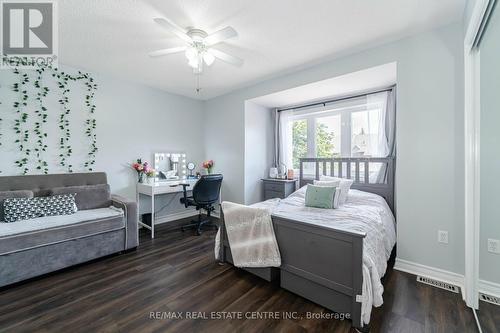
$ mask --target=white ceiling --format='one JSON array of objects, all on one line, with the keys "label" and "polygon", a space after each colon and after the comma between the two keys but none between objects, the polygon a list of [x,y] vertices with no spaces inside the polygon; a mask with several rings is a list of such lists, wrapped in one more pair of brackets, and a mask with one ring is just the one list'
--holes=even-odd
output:
[{"label": "white ceiling", "polygon": [[342,96],[352,95],[361,92],[366,92],[375,89],[386,88],[396,83],[397,79],[397,63],[387,64],[355,72],[301,86],[252,99],[250,101],[265,107],[274,108],[288,107]]},{"label": "white ceiling", "polygon": [[[278,0],[153,0],[149,1],[133,0],[59,0],[59,58],[61,63],[141,83],[175,93],[201,99],[208,99],[309,64],[317,63],[338,53],[375,45],[461,20],[465,4],[465,0]],[[201,75],[202,94],[196,95],[195,90],[195,78],[182,53],[151,59],[147,53],[158,49],[185,45],[178,37],[165,31],[152,20],[156,17],[168,17],[182,27],[192,26],[203,29],[210,33],[229,25],[236,29],[239,36],[218,47],[245,60],[243,67],[235,67],[218,60]]]}]

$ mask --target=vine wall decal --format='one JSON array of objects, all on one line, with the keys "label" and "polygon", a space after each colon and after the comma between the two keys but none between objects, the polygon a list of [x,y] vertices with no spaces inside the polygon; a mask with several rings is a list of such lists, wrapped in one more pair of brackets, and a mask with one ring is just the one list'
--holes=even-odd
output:
[{"label": "vine wall decal", "polygon": [[[14,163],[20,174],[37,173],[49,174],[51,161],[53,165],[61,167],[67,172],[73,172],[76,168],[80,171],[92,171],[96,162],[97,147],[96,124],[95,114],[96,108],[94,101],[97,85],[90,74],[79,71],[74,75],[56,68],[48,67],[40,67],[35,70],[22,70],[16,67],[11,70],[15,79],[11,86],[15,98],[12,104],[14,113],[12,121],[13,141],[19,156]],[[85,137],[86,152],[84,156],[74,156],[75,150],[72,146],[72,133],[80,125],[84,133],[76,133]],[[8,135],[6,118],[3,114],[0,118],[0,149],[4,148]],[[83,107],[76,106],[70,103],[70,99],[78,99],[78,95],[71,92],[77,84],[82,84],[83,92]],[[71,113],[83,111],[84,123],[77,126],[72,121]],[[48,106],[48,100],[57,96],[57,102],[60,106],[60,111]],[[57,125],[58,133],[47,129],[49,125],[53,126]],[[51,159],[49,151],[58,153]],[[53,161],[57,155],[58,161]]]},{"label": "vine wall decal", "polygon": [[60,144],[59,143],[60,155],[59,153],[60,161],[60,165],[67,168],[67,172],[73,172],[73,165],[68,162],[72,155],[73,150],[70,144],[71,132],[69,126],[70,126],[69,117],[71,110],[69,106],[69,99],[68,94],[70,91],[68,88],[68,82],[70,77],[63,72],[59,73],[56,67],[54,70],[53,76],[57,78],[58,87],[61,91],[62,95],[59,101],[62,108],[61,113],[59,119],[59,127],[61,131]]},{"label": "vine wall decal", "polygon": [[88,118],[85,123],[86,125],[85,134],[89,140],[89,151],[87,155],[87,159],[84,165],[84,167],[90,171],[93,171],[93,167],[95,164],[95,160],[98,149],[97,146],[97,137],[95,133],[96,127],[96,120],[94,116],[96,108],[95,104],[93,104],[95,93],[97,89],[97,85],[94,80],[90,75],[79,72],[79,74],[84,76],[86,80],[85,84],[87,89],[87,94],[85,98],[85,103],[88,109]]},{"label": "vine wall decal", "polygon": [[19,78],[19,82],[13,84],[13,91],[19,93],[19,101],[15,101],[13,105],[15,111],[19,118],[15,119],[14,130],[18,136],[15,141],[18,146],[21,156],[15,163],[22,171],[22,174],[27,174],[29,170],[28,164],[31,151],[28,145],[29,139],[29,131],[26,125],[29,116],[26,110],[28,103],[28,98],[29,98],[26,85],[30,82],[27,73],[21,73],[17,68],[13,71]]},{"label": "vine wall decal", "polygon": [[48,174],[48,163],[45,158],[45,154],[48,147],[45,141],[48,135],[44,130],[44,126],[47,122],[48,115],[47,110],[44,104],[44,100],[47,96],[50,91],[48,87],[43,85],[43,78],[44,68],[40,68],[36,70],[37,76],[36,80],[34,82],[34,87],[38,90],[36,99],[38,103],[35,113],[38,117],[38,119],[34,125],[34,132],[37,138],[37,147],[33,148],[36,153],[37,163],[36,169],[44,172],[44,174]]}]

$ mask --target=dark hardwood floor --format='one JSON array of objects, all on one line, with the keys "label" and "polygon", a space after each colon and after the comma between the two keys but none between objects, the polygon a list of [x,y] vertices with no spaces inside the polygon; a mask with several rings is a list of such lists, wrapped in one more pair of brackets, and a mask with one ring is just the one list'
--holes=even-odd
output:
[{"label": "dark hardwood floor", "polygon": [[482,301],[480,301],[479,308],[477,312],[478,318],[480,322],[483,333],[495,333],[500,332],[500,308],[499,306]]},{"label": "dark hardwood floor", "polygon": [[[154,241],[150,239],[148,233],[141,231],[141,243],[137,251],[98,260],[17,285],[0,290],[0,332],[184,332],[353,332],[350,321],[330,319],[284,318],[263,320],[230,318],[224,320],[210,319],[185,319],[186,312],[202,312],[193,314],[210,316],[212,312],[241,312],[249,317],[253,313],[295,312],[303,317],[307,312],[319,315],[331,313],[321,307],[230,265],[219,265],[213,259],[213,245],[214,231],[205,232],[200,238],[191,232],[171,231],[159,225]],[[383,306],[372,311],[371,332],[477,332],[472,312],[467,308],[459,295],[415,282],[415,276],[389,269],[384,280],[385,289]],[[183,319],[169,319],[160,317],[174,312],[183,315]]]}]

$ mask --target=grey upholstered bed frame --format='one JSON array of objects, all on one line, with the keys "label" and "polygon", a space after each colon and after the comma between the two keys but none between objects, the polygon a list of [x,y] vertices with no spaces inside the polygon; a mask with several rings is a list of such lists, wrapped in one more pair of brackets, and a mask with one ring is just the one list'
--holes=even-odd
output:
[{"label": "grey upholstered bed frame", "polygon": [[[318,225],[311,221],[299,221],[273,215],[272,220],[283,263],[280,268],[247,268],[246,270],[271,282],[279,282],[281,287],[297,294],[335,312],[349,314],[354,326],[358,328],[364,328],[361,317],[362,273],[363,240],[366,235],[362,233],[340,230]],[[315,179],[319,179],[320,175],[340,176],[354,180],[352,188],[378,194],[385,198],[390,207],[394,210],[394,160],[391,156],[387,158],[306,158],[300,160],[300,186],[310,183]],[[222,211],[221,218],[221,262],[232,262],[231,253],[227,239]],[[375,184],[369,183],[369,174],[370,166],[377,162],[384,172],[383,183]],[[315,163],[315,175],[304,174],[304,163]],[[364,165],[364,171],[359,167]]]}]

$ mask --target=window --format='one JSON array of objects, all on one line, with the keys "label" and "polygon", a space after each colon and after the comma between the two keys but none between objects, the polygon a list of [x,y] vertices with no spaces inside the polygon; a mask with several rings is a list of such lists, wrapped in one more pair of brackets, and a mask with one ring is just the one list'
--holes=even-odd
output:
[{"label": "window", "polygon": [[380,156],[378,149],[379,125],[380,109],[372,109],[372,110],[353,112],[351,114],[351,156],[354,157],[362,156],[366,157],[375,156]]},{"label": "window", "polygon": [[293,169],[298,170],[300,158],[309,157],[329,158],[334,157],[379,157],[387,156],[388,152],[385,130],[385,111],[387,94],[375,94],[374,99],[370,95],[334,103],[319,108],[288,111],[288,115],[283,115],[282,125],[287,127],[286,132],[288,133],[282,143],[285,145],[284,150],[288,152],[286,160]]},{"label": "window", "polygon": [[315,127],[316,149],[315,156],[321,158],[327,158],[335,156],[340,156],[341,148],[341,119],[340,115],[335,115],[333,116],[323,117],[319,117],[315,119],[316,129]]},{"label": "window", "polygon": [[308,146],[307,137],[307,119],[302,119],[300,120],[296,120],[292,122],[292,146],[293,166],[294,170],[299,168],[299,159],[302,158],[307,157],[307,144]]}]

